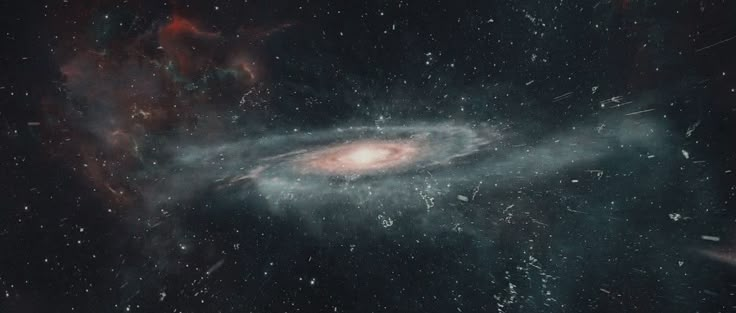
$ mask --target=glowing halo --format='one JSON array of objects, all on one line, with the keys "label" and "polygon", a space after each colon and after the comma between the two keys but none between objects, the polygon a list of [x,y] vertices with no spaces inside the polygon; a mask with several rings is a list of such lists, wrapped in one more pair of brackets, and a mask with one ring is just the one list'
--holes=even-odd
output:
[{"label": "glowing halo", "polygon": [[151,168],[142,179],[158,173],[169,174],[172,178],[155,184],[146,200],[155,203],[166,202],[171,194],[186,197],[191,191],[213,187],[238,199],[264,201],[275,210],[301,210],[305,214],[333,204],[383,210],[390,207],[405,210],[430,209],[442,198],[455,199],[458,195],[471,200],[484,182],[494,181],[493,186],[511,186],[556,173],[572,164],[581,164],[610,156],[612,146],[650,144],[646,136],[633,131],[601,133],[593,126],[580,126],[584,131],[557,134],[546,140],[527,138],[502,123],[491,124],[469,124],[409,122],[403,125],[355,126],[295,132],[267,133],[240,138],[232,141],[175,147],[171,153],[176,156],[171,162]]}]

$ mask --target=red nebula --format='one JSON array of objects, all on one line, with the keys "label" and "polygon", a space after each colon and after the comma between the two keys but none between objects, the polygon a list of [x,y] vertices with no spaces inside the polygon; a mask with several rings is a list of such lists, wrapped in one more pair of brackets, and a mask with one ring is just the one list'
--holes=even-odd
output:
[{"label": "red nebula", "polygon": [[219,33],[203,31],[196,26],[193,22],[178,15],[174,15],[169,23],[160,29],[158,35],[160,45],[166,53],[172,56],[175,60],[181,72],[186,75],[190,75],[199,70],[201,70],[213,61],[211,57],[217,44],[222,38]]},{"label": "red nebula", "polygon": [[339,175],[362,174],[390,169],[405,165],[415,160],[422,149],[417,142],[401,140],[364,140],[331,147],[307,153],[301,157],[297,161],[305,172]]}]

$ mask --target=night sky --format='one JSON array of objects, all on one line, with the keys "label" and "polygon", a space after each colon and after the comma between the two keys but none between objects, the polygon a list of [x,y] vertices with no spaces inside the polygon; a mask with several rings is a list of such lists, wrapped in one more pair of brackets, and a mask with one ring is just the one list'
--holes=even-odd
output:
[{"label": "night sky", "polygon": [[263,1],[25,0],[0,3],[0,67],[0,312],[711,312],[736,312],[736,2],[727,0],[475,1]]}]

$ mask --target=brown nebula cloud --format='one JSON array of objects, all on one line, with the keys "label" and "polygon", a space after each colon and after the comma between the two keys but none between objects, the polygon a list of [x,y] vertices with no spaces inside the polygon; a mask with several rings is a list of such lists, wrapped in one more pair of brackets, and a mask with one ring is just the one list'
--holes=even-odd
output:
[{"label": "brown nebula cloud", "polygon": [[[132,177],[131,173],[166,159],[161,152],[161,139],[204,138],[220,136],[228,126],[226,121],[220,118],[211,118],[224,111],[237,112],[247,96],[260,99],[248,99],[261,104],[268,93],[258,91],[264,86],[264,66],[257,62],[263,39],[285,28],[290,24],[267,28],[242,26],[237,32],[227,35],[202,25],[194,18],[174,14],[163,20],[156,20],[138,34],[113,39],[102,49],[91,34],[80,34],[74,44],[59,45],[60,97],[49,97],[44,105],[50,122],[46,134],[55,144],[53,154],[67,158],[72,167],[88,179],[95,190],[108,195],[117,203],[129,204],[135,202],[139,189],[155,177]],[[83,14],[93,19],[94,9]]]}]

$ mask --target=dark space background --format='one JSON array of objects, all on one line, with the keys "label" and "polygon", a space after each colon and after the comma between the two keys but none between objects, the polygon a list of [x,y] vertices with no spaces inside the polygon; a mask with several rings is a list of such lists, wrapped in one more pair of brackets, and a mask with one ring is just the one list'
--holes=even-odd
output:
[{"label": "dark space background", "polygon": [[[730,312],[736,310],[736,248],[734,238],[736,181],[734,148],[736,97],[736,3],[729,1],[344,1],[4,1],[1,8],[0,139],[0,312]],[[281,130],[326,128],[389,116],[395,122],[422,120],[499,121],[509,124],[508,133],[523,132],[527,141],[564,131],[607,112],[632,119],[644,117],[666,124],[667,155],[645,164],[646,154],[607,157],[596,164],[607,171],[601,179],[586,179],[574,186],[561,186],[587,168],[571,166],[544,178],[487,191],[489,210],[500,211],[515,199],[525,208],[510,223],[497,223],[492,236],[469,235],[442,228],[429,232],[397,217],[394,226],[325,224],[319,235],[310,230],[301,216],[271,214],[257,201],[243,203],[229,196],[227,190],[205,189],[185,200],[151,208],[140,199],[155,178],[142,163],[168,159],[160,146],[251,136]],[[623,103],[622,109],[602,107]]]}]

